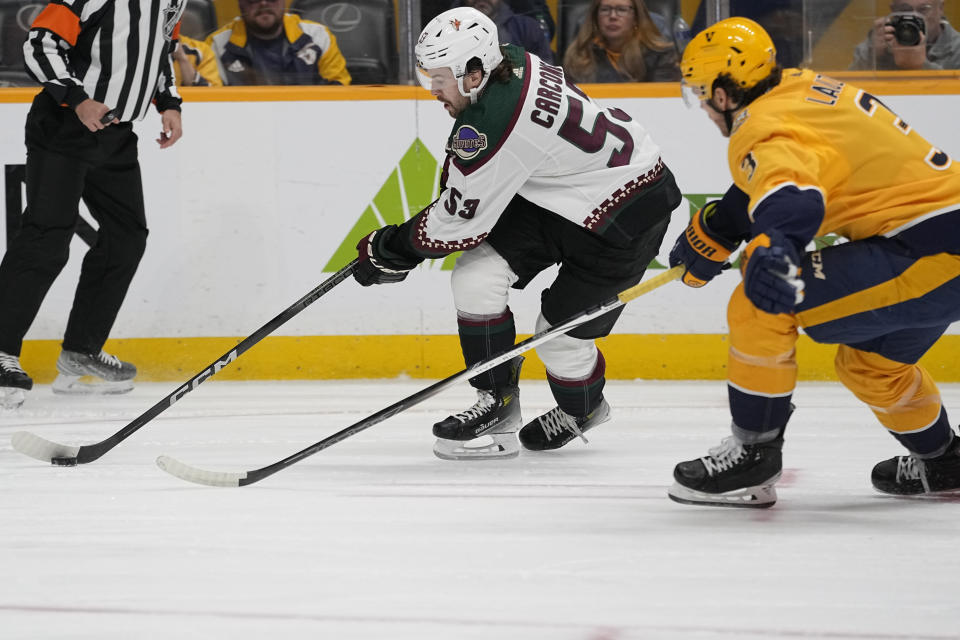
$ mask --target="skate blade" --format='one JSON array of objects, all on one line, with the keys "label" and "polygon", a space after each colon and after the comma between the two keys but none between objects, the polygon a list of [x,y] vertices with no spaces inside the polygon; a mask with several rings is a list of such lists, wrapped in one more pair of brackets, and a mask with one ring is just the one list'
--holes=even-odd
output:
[{"label": "skate blade", "polygon": [[519,454],[519,444],[515,432],[505,434],[491,434],[469,441],[460,441],[444,439],[437,439],[434,448],[434,453],[439,459],[459,461],[480,460],[498,460],[516,458]]},{"label": "skate blade", "polygon": [[746,508],[770,508],[776,503],[777,495],[773,484],[779,475],[768,484],[746,488],[719,494],[713,494],[695,491],[675,482],[668,490],[668,497],[674,501],[683,504],[702,506],[712,506]]},{"label": "skate blade", "polygon": [[25,392],[22,388],[4,387],[0,389],[0,409],[7,411],[13,411],[19,408],[25,402]]},{"label": "skate blade", "polygon": [[900,493],[884,490],[874,486],[873,489],[881,495],[896,498],[919,499],[925,499],[929,498],[934,500],[938,498],[955,499],[960,498],[960,488],[918,492],[909,493],[903,492]]},{"label": "skate blade", "polygon": [[60,373],[52,385],[52,391],[57,394],[68,395],[110,395],[127,393],[134,388],[134,380],[116,381],[107,381],[91,376],[75,376],[67,375]]}]

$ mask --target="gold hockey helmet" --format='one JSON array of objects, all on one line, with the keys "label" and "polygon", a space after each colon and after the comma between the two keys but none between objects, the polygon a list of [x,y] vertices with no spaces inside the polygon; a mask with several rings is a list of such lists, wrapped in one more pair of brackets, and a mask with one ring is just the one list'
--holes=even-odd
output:
[{"label": "gold hockey helmet", "polygon": [[682,75],[683,97],[689,106],[696,106],[701,101],[712,98],[714,80],[722,74],[727,74],[744,90],[751,88],[770,74],[776,66],[776,51],[771,38],[761,26],[752,20],[741,17],[732,17],[713,24],[697,34],[685,48],[680,66]]}]

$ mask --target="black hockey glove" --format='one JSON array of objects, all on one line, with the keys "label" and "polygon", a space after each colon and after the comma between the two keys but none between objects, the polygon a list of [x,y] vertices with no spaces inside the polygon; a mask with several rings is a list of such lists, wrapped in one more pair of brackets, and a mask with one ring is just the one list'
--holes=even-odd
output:
[{"label": "black hockey glove", "polygon": [[397,232],[397,226],[389,225],[371,233],[360,240],[357,245],[358,253],[358,263],[353,273],[355,280],[363,286],[401,282],[407,277],[409,271],[418,265],[421,260],[411,260],[388,249],[386,245],[391,236]]},{"label": "black hockey glove", "polygon": [[708,225],[709,218],[716,212],[719,201],[710,201],[694,215],[685,231],[677,240],[669,255],[669,263],[671,267],[682,264],[686,267],[682,279],[683,283],[691,287],[702,287],[724,269],[731,254],[737,247],[739,243],[721,237],[711,232]]},{"label": "black hockey glove", "polygon": [[759,309],[771,314],[790,313],[804,299],[804,283],[800,276],[800,259],[797,251],[793,244],[779,232],[774,231],[769,234],[760,234],[749,243],[744,251],[744,291],[749,300]]}]

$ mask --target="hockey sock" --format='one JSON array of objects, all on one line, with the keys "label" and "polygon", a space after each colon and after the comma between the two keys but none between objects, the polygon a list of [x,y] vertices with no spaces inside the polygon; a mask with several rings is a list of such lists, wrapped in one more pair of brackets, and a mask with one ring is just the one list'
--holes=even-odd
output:
[{"label": "hockey sock", "polygon": [[605,362],[602,352],[597,350],[597,361],[593,371],[587,378],[579,380],[567,380],[554,377],[548,371],[547,377],[551,390],[559,408],[569,415],[580,417],[587,415],[600,404],[605,383]]},{"label": "hockey sock", "polygon": [[[516,335],[513,313],[507,308],[502,315],[486,318],[466,318],[458,315],[458,332],[465,363],[468,367],[514,346]],[[492,391],[510,384],[511,370],[511,363],[508,362],[480,375],[470,379],[470,384],[476,388]]]},{"label": "hockey sock", "polygon": [[923,458],[935,457],[941,454],[947,449],[953,438],[953,434],[945,408],[942,408],[936,421],[925,428],[907,433],[898,433],[891,430],[891,434],[905,447],[911,452]]},{"label": "hockey sock", "polygon": [[[771,397],[751,394],[728,383],[728,392],[729,404],[734,424],[739,430],[734,433],[743,441],[749,443],[764,441],[772,438],[774,434],[782,432],[788,421],[793,410],[792,399],[792,394]],[[752,438],[751,434],[757,434],[758,438]]]}]

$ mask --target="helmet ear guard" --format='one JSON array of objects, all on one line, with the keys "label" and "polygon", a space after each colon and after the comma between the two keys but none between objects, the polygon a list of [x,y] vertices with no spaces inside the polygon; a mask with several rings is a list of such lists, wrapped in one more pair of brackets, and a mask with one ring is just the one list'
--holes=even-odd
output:
[{"label": "helmet ear guard", "polygon": [[[499,44],[497,28],[490,18],[472,7],[458,7],[437,15],[422,31],[415,47],[418,80],[427,90],[431,90],[433,81],[428,71],[444,68],[450,69],[457,84],[460,94],[474,102],[478,93],[486,85],[491,73],[503,59]],[[468,63],[475,58],[479,59],[483,73],[479,86],[469,91],[464,90],[463,79],[467,74]]]}]

